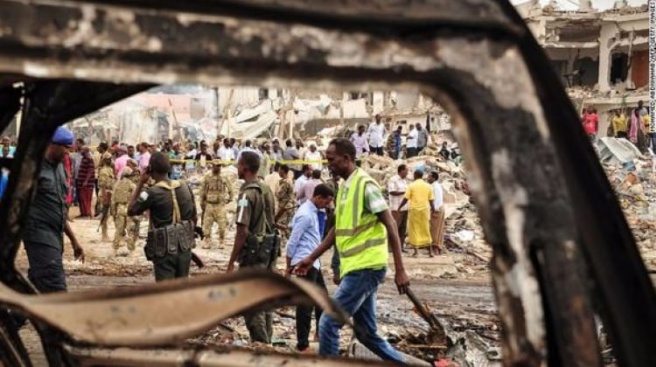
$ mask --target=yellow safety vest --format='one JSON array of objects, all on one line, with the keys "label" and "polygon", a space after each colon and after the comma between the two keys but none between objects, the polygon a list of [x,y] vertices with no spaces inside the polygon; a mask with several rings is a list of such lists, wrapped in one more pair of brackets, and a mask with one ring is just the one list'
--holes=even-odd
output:
[{"label": "yellow safety vest", "polygon": [[383,223],[379,221],[376,215],[366,212],[364,207],[365,189],[366,184],[378,185],[372,178],[361,169],[356,169],[351,180],[349,187],[345,190],[344,185],[339,186],[335,223],[336,246],[340,257],[340,273],[341,277],[353,271],[365,269],[379,269],[387,266],[388,259],[387,232]]}]

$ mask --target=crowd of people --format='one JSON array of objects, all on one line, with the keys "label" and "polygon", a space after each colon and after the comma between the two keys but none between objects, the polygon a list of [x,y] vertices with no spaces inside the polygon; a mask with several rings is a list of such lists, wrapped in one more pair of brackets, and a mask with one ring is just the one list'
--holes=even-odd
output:
[{"label": "crowd of people", "polygon": [[[156,282],[188,276],[191,262],[200,261],[192,251],[196,237],[202,237],[202,249],[223,249],[231,245],[226,271],[233,272],[237,266],[275,271],[279,256],[283,257],[284,275],[299,277],[326,289],[322,271],[321,255],[334,247],[330,266],[337,289],[333,295],[334,300],[354,320],[356,337],[373,352],[385,360],[403,363],[403,357],[376,332],[376,293],[386,274],[390,253],[394,259],[395,282],[401,294],[409,284],[401,254],[411,248],[415,257],[423,248],[430,257],[444,252],[445,216],[444,196],[438,171],[425,172],[421,167],[411,170],[408,164],[397,161],[397,173],[383,185],[372,178],[357,162],[366,154],[387,155],[394,159],[411,158],[423,153],[430,140],[430,133],[420,124],[410,125],[405,138],[401,126],[388,133],[380,115],[367,127],[361,124],[348,138],[335,138],[325,147],[319,141],[285,140],[242,140],[220,137],[213,142],[175,142],[170,139],[156,144],[144,142],[135,146],[115,141],[91,147],[63,126],[57,129],[47,150],[29,211],[23,241],[29,264],[28,279],[43,293],[67,290],[62,255],[65,235],[69,238],[76,259],[84,261],[85,253],[69,223],[77,219],[98,219],[103,241],[111,241],[116,257],[125,242],[128,256],[137,248],[142,221],[150,222],[143,252],[152,265]],[[304,353],[309,347],[313,313],[316,320],[315,332],[321,356],[338,355],[340,322],[310,306],[303,305],[296,308],[297,350]],[[631,139],[641,150],[656,146],[656,132],[652,131],[648,115],[641,102],[628,119],[620,110],[612,117],[611,128],[613,136]],[[271,312],[260,311],[244,315],[251,341],[270,344],[274,335]],[[584,130],[592,136],[597,134],[598,116],[594,108],[587,108],[582,117]],[[459,152],[445,142],[438,153],[439,160],[459,160]],[[2,140],[1,158],[13,158],[17,147],[5,136]],[[237,192],[233,182],[222,173],[227,169],[236,172],[241,184]],[[0,199],[11,172],[3,169],[0,184]],[[227,244],[227,231],[233,224],[236,230],[233,244]],[[189,181],[202,175],[196,195]],[[227,207],[236,202],[235,217],[229,218]],[[108,230],[108,219],[113,219],[115,230],[111,239]],[[78,218],[70,218],[71,206],[79,206]],[[212,236],[216,225],[218,241]]]},{"label": "crowd of people", "polygon": [[[218,139],[211,145],[205,142],[181,144],[170,140],[157,144],[141,143],[134,146],[115,141],[110,144],[103,142],[92,148],[64,127],[58,129],[49,145],[28,217],[31,230],[23,236],[29,264],[29,278],[41,292],[65,291],[67,287],[62,259],[63,235],[68,236],[77,259],[84,260],[85,252],[68,223],[80,219],[98,219],[103,241],[111,241],[116,256],[125,242],[128,256],[137,248],[141,223],[148,219],[148,233],[144,249],[146,258],[152,262],[156,281],[188,276],[195,236],[201,235],[203,249],[225,248],[228,229],[233,222],[236,232],[227,267],[227,272],[250,267],[275,270],[278,256],[284,256],[285,276],[297,276],[325,288],[319,256],[334,245],[335,249],[331,265],[333,280],[339,286],[333,298],[355,319],[362,333],[355,335],[374,352],[385,359],[400,361],[402,356],[376,334],[375,315],[376,290],[385,277],[388,254],[393,254],[396,270],[395,279],[401,293],[408,282],[401,255],[408,247],[428,249],[429,256],[443,251],[444,212],[439,173],[414,170],[413,181],[408,180],[409,168],[400,163],[397,175],[383,188],[355,161],[364,154],[384,154],[385,130],[378,115],[365,135],[359,129],[350,139],[336,138],[325,148],[311,141],[306,149],[303,141],[262,141]],[[315,331],[322,355],[337,355],[340,322],[305,305],[297,308],[297,350],[307,351],[313,311],[317,322]],[[271,313],[249,313],[245,318],[252,342],[272,343]],[[417,155],[426,144],[418,126],[409,131],[418,144],[408,148],[407,156]],[[242,182],[239,192],[233,192],[233,183],[221,171],[229,166]],[[3,139],[3,157],[12,158],[15,148],[7,139]],[[401,156],[396,130],[390,134],[396,150],[387,152],[394,157]],[[196,175],[203,175],[196,196],[189,182]],[[236,214],[229,221],[226,206],[236,202]],[[79,214],[75,219],[69,216],[71,206],[79,206]],[[115,229],[112,239],[108,232],[108,221],[112,217]],[[218,228],[218,241],[213,241],[214,226]]]},{"label": "crowd of people", "polygon": [[[408,125],[408,130],[404,143],[403,136],[403,126],[399,125],[394,131],[387,133],[385,124],[383,124],[381,115],[377,114],[374,121],[367,127],[364,125],[359,125],[356,132],[351,133],[350,140],[356,148],[356,158],[360,158],[363,154],[376,154],[382,157],[386,152],[392,159],[411,158],[420,155],[430,142],[431,137],[428,131],[419,123]],[[389,118],[386,125],[390,125],[390,120]],[[403,150],[404,145],[405,146],[405,154]]]},{"label": "crowd of people", "polygon": [[[643,101],[639,101],[636,108],[628,109],[624,108],[616,109],[612,112],[607,132],[607,136],[627,139],[633,143],[643,154],[648,152],[650,148],[652,153],[656,153],[656,124],[652,125],[649,110],[644,104]],[[599,116],[595,107],[588,107],[583,110],[581,118],[584,130],[589,137],[594,141],[598,135],[599,123]],[[627,110],[629,114],[627,118]]]}]

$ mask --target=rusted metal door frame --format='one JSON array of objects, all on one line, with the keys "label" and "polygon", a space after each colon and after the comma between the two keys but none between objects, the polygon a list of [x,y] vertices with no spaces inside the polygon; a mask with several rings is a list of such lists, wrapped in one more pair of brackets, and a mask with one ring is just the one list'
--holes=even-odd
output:
[{"label": "rusted metal door frame", "polygon": [[[656,296],[627,224],[604,173],[578,121],[578,117],[543,52],[509,2],[488,0],[386,2],[382,1],[345,1],[338,6],[325,2],[308,3],[300,0],[129,1],[1,0],[0,5],[0,28],[9,29],[0,35],[0,72],[34,78],[65,78],[126,83],[169,83],[178,81],[235,85],[245,82],[274,86],[301,86],[367,88],[420,90],[441,102],[454,117],[454,130],[468,164],[469,180],[487,238],[494,249],[493,278],[503,327],[505,365],[600,365],[593,315],[598,312],[611,338],[615,352],[622,366],[654,365],[656,343]],[[21,221],[39,167],[35,160],[35,164],[19,172],[20,191],[13,176],[8,193],[12,200],[0,203],[0,227],[12,229],[12,236],[0,235],[3,265],[13,264]],[[27,153],[20,145],[17,160],[37,158],[54,126],[85,112],[81,109],[61,116],[50,124],[27,126],[41,137]],[[22,292],[18,276],[12,268],[0,279]],[[91,109],[100,107],[88,100],[81,106]],[[43,111],[35,108],[32,114],[42,117]],[[52,81],[56,85],[66,85],[66,81]]]}]

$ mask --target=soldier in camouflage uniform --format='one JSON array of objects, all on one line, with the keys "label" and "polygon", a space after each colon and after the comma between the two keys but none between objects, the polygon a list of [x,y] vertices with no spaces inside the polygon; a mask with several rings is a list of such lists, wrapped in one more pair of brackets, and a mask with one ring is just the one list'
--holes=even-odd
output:
[{"label": "soldier in camouflage uniform", "polygon": [[135,175],[133,171],[129,166],[123,169],[121,180],[115,186],[112,196],[111,213],[114,218],[115,228],[115,234],[113,243],[114,253],[116,254],[125,235],[127,230],[128,235],[127,246],[130,252],[134,251],[137,237],[134,234],[135,221],[127,215],[127,206],[136,186],[131,180],[131,176]]},{"label": "soldier in camouflage uniform", "polygon": [[228,225],[225,206],[233,200],[233,189],[231,184],[226,178],[221,176],[221,166],[218,162],[214,162],[212,167],[212,171],[204,176],[202,183],[200,196],[201,198],[201,207],[203,214],[203,230],[205,237],[202,247],[208,250],[211,246],[211,234],[213,225],[216,221],[219,231],[219,249],[224,248],[225,240],[225,233]]},{"label": "soldier in camouflage uniform", "polygon": [[131,169],[133,173],[129,178],[135,185],[139,183],[140,177],[140,172],[139,170],[137,161],[133,159],[131,159],[127,161],[127,167],[131,168]]},{"label": "soldier in camouflage uniform", "polygon": [[[110,153],[104,152],[101,158],[101,166],[99,170],[98,177],[99,194],[98,199],[100,201],[103,212],[107,212],[111,203],[111,195],[115,181],[114,169],[112,166],[112,157]],[[108,241],[109,239],[107,228],[107,217],[105,220],[101,222],[102,236],[102,241]]]},{"label": "soldier in camouflage uniform", "polygon": [[289,237],[290,231],[289,225],[294,214],[296,205],[296,200],[292,184],[288,181],[289,166],[282,164],[279,168],[280,182],[276,196],[278,203],[278,210],[274,219],[277,228],[280,230],[281,242],[283,245]]},{"label": "soldier in camouflage uniform", "polygon": [[[139,215],[135,216],[130,216],[129,219],[134,222],[134,225],[127,225],[128,236],[132,236],[135,240],[135,242],[139,238],[139,234],[141,223],[145,219],[144,215]],[[127,161],[127,166],[132,169],[133,173],[129,178],[135,185],[135,186],[139,184],[140,178],[140,171],[136,160],[131,159]],[[146,188],[150,187],[154,185],[154,181],[151,177],[148,184],[143,186]]]}]

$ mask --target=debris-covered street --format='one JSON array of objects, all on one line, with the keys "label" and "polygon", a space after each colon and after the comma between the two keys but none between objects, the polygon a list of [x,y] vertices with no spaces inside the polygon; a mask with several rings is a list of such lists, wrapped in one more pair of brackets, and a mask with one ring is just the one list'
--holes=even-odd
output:
[{"label": "debris-covered street", "polygon": [[[487,351],[490,362],[500,361],[499,326],[487,266],[491,252],[482,238],[482,230],[473,204],[469,201],[462,169],[454,164],[441,162],[433,156],[426,155],[412,159],[407,164],[440,167],[447,174],[443,182],[446,192],[447,230],[446,253],[430,259],[422,253],[418,258],[403,254],[407,271],[412,280],[413,290],[433,313],[452,327],[454,331],[482,343],[481,348]],[[130,254],[124,246],[115,257],[111,241],[101,241],[98,220],[75,219],[70,224],[86,251],[85,263],[74,260],[71,252],[65,250],[65,265],[70,291],[95,289],[99,287],[131,286],[153,282],[152,265],[146,259],[142,250],[146,232],[144,221],[136,251]],[[391,272],[378,297],[379,328],[382,335],[404,352],[426,360],[435,360],[446,352],[445,346],[436,346],[425,339],[429,327],[414,310],[411,302],[403,296],[398,295]],[[234,317],[201,337],[188,341],[193,344],[214,345],[229,345],[267,350],[267,346],[252,346],[242,318]],[[295,342],[294,308],[282,308],[274,313],[274,349],[293,353]],[[204,249],[198,246],[195,251],[205,263],[205,268],[192,267],[191,275],[225,272],[231,247]],[[394,161],[388,158],[372,156],[362,165],[384,184],[394,169]],[[18,268],[27,271],[26,258],[21,250],[17,259]],[[346,353],[351,332],[346,329],[341,347]],[[228,232],[226,243],[234,242],[234,225]],[[324,279],[333,279],[330,270],[325,266]],[[329,264],[332,253],[323,256],[322,262]],[[277,267],[280,273],[285,269],[281,257]],[[77,216],[77,208],[71,208],[71,217]],[[329,293],[334,291],[335,286],[329,282]],[[110,220],[109,233],[115,232]],[[230,171],[226,171],[225,176],[231,176]],[[189,180],[195,182],[197,177]]]},{"label": "debris-covered street", "polygon": [[174,1],[0,0],[0,366],[20,366],[367,367],[379,364],[435,367],[656,367],[656,141],[655,2],[643,0],[409,0],[405,1],[205,0]]},{"label": "debris-covered street", "polygon": [[[428,166],[443,173],[442,184],[445,190],[446,222],[447,233],[445,244],[448,251],[431,259],[425,256],[413,257],[406,253],[404,259],[415,292],[435,315],[487,354],[480,356],[480,361],[493,365],[500,360],[499,325],[488,268],[491,252],[489,245],[485,243],[475,205],[471,202],[462,166],[440,160],[435,152],[437,143],[427,149],[430,154],[410,159],[406,163],[411,166]],[[621,141],[605,138],[597,143],[596,148],[635,235],[647,267],[656,274],[656,251],[650,231],[656,226],[656,212],[655,177],[651,160]],[[66,252],[64,262],[71,292],[108,287],[125,287],[153,282],[152,265],[146,259],[142,251],[146,229],[143,225],[136,251],[130,254],[124,246],[115,257],[110,241],[100,240],[98,220],[76,219],[70,223],[87,250],[85,263],[74,260],[70,251]],[[378,296],[379,327],[382,335],[404,352],[425,360],[439,359],[446,351],[445,346],[437,346],[426,339],[428,326],[405,297],[399,296],[390,273]],[[202,336],[188,340],[189,345],[221,346],[228,345],[259,350],[274,350],[294,353],[295,328],[294,309],[288,306],[274,312],[275,340],[271,347],[249,343],[247,331],[242,319],[237,317],[227,320]],[[204,274],[225,272],[231,247],[204,249],[199,246],[195,251],[205,262],[205,269],[192,268],[192,276]],[[365,159],[362,166],[383,185],[389,180],[397,162],[385,157],[370,156]],[[352,340],[350,331],[346,329],[341,347],[346,354]],[[26,258],[21,250],[17,259],[18,268],[27,271]],[[234,225],[228,232],[226,243],[234,242]],[[332,279],[332,273],[324,267],[324,279]],[[328,264],[332,254],[328,253],[321,260]],[[40,347],[35,343],[33,351],[40,357]],[[228,170],[223,174],[235,180],[234,173]],[[279,261],[277,268],[278,273],[284,271],[284,265]],[[328,283],[329,293],[335,291],[335,285]],[[435,140],[444,139],[448,135],[435,135]],[[76,208],[72,208],[70,216],[76,216]],[[198,177],[191,177],[189,181],[198,182]],[[234,216],[234,204],[229,215]],[[108,227],[113,234],[113,222]]]}]

